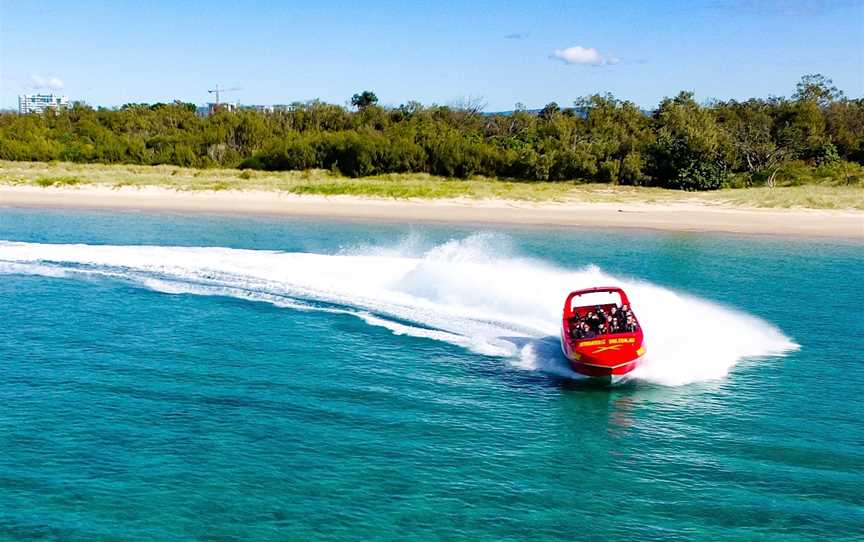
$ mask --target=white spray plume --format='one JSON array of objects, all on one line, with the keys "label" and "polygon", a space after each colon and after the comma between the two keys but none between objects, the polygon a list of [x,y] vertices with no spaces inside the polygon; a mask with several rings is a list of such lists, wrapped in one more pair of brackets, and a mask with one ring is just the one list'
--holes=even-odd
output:
[{"label": "white spray plume", "polygon": [[[60,245],[0,241],[0,273],[24,273],[51,276],[99,275],[138,283],[144,287],[171,294],[222,295],[272,303],[282,307],[352,314],[373,325],[385,327],[395,333],[449,342],[481,354],[506,358],[516,367],[574,377],[558,349],[557,338],[563,300],[569,291],[599,285],[618,285],[626,290],[644,331],[647,350],[645,361],[633,374],[634,378],[670,386],[721,378],[741,359],[781,355],[798,347],[770,323],[711,302],[647,283],[615,277],[594,266],[569,271],[535,260],[506,256],[506,238],[481,234],[441,244],[420,255],[402,256],[397,251],[361,248],[335,255],[195,247]],[[412,237],[403,248],[415,253],[420,242]]]}]

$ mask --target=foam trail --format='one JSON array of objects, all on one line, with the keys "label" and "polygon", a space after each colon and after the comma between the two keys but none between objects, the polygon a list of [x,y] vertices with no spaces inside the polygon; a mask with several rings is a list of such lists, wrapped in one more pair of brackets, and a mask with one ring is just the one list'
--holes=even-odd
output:
[{"label": "foam trail", "polygon": [[642,282],[615,278],[594,266],[570,272],[533,260],[501,255],[508,240],[499,236],[479,234],[421,251],[422,239],[409,238],[405,251],[421,255],[402,256],[399,249],[360,247],[334,255],[202,247],[67,245],[0,241],[0,272],[64,277],[97,276],[130,281],[153,290],[171,294],[220,295],[271,303],[296,310],[315,310],[355,315],[371,325],[384,327],[395,333],[449,342],[484,355],[506,357],[517,367],[574,377],[564,361],[557,342],[561,305],[568,291],[600,284],[624,287],[643,326],[648,353],[644,362],[633,377],[670,386],[721,377],[742,358],[783,355],[797,346],[769,323],[707,301]]}]

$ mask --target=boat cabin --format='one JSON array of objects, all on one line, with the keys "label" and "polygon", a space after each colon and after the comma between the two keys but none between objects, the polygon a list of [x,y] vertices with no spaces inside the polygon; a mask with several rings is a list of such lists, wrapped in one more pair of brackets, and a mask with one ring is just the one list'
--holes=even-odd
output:
[{"label": "boat cabin", "polygon": [[571,293],[565,304],[564,315],[564,326],[571,341],[635,333],[639,330],[639,323],[631,309],[626,295],[620,288],[594,288]]}]

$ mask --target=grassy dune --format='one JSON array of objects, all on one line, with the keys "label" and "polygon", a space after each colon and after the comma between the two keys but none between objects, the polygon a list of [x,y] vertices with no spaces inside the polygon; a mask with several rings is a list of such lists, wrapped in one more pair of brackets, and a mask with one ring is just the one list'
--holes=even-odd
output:
[{"label": "grassy dune", "polygon": [[344,177],[322,170],[272,172],[226,169],[197,169],[166,166],[113,165],[0,161],[0,185],[30,185],[48,187],[72,187],[90,185],[113,188],[130,187],[159,187],[185,191],[208,190],[252,190],[281,191],[294,194],[345,195],[386,198],[413,198],[436,199],[445,198],[504,199],[541,202],[550,201],[622,203],[696,203],[710,205],[779,208],[847,209],[864,210],[864,188],[856,177],[852,184],[846,179],[823,178],[816,184],[789,186],[726,189],[713,192],[690,193],[657,188],[614,186],[606,184],[584,184],[576,182],[520,182],[483,178],[464,180],[417,174],[393,174],[355,179]]}]

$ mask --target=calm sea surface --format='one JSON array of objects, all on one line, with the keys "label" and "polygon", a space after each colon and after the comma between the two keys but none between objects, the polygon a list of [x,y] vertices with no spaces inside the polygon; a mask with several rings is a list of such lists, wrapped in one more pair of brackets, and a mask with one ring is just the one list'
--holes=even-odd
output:
[{"label": "calm sea surface", "polygon": [[[318,540],[761,540],[864,539],[864,244],[842,241],[563,229],[515,229],[163,215],[0,209],[0,540]],[[645,330],[649,356],[634,380],[612,389],[596,389],[574,380],[560,356],[556,336],[560,305],[569,289],[608,283],[625,286]]]}]

